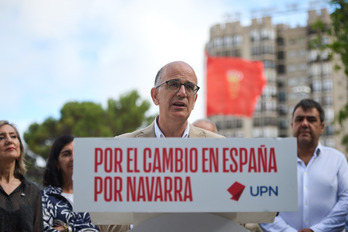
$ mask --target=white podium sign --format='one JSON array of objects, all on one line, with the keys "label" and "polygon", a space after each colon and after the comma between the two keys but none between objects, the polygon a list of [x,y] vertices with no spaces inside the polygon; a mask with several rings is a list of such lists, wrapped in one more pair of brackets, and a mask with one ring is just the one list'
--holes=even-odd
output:
[{"label": "white podium sign", "polygon": [[110,213],[158,213],[207,212],[212,213],[297,211],[297,168],[296,138],[268,139],[261,138],[255,139],[226,138],[222,139],[189,139],[173,138],[159,139],[155,138],[127,139],[101,138],[74,138],[74,168],[73,181],[75,211],[82,211]]}]

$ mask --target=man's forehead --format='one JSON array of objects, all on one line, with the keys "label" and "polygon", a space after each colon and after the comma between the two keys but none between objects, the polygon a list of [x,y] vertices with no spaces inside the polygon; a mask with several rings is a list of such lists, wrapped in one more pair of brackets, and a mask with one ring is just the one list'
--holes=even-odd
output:
[{"label": "man's forehead", "polygon": [[175,79],[181,79],[188,80],[192,82],[197,82],[197,79],[194,70],[188,65],[184,63],[172,63],[170,64],[169,64],[163,68],[162,78],[166,79],[164,80]]},{"label": "man's forehead", "polygon": [[318,111],[315,107],[307,109],[302,109],[304,108],[300,107],[299,108],[298,107],[294,113],[294,116],[297,117],[303,116],[304,117],[306,116],[307,117],[311,116],[316,117],[320,116]]}]

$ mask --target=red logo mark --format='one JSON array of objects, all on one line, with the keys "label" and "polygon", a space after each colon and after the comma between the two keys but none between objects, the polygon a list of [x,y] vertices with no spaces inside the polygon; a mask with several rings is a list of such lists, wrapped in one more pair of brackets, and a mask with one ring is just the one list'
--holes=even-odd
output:
[{"label": "red logo mark", "polygon": [[244,190],[245,187],[246,186],[238,182],[235,182],[226,190],[232,195],[231,200],[233,200],[238,201],[240,197]]}]

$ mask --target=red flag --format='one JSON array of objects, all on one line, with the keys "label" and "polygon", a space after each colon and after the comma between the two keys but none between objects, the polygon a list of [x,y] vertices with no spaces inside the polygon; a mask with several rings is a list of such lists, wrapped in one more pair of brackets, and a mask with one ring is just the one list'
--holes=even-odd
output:
[{"label": "red flag", "polygon": [[263,63],[260,61],[250,61],[233,57],[210,57],[207,53],[206,78],[206,92],[207,116],[220,115],[236,115],[252,117],[256,102],[261,95],[263,89],[266,84],[266,79],[263,73]]}]

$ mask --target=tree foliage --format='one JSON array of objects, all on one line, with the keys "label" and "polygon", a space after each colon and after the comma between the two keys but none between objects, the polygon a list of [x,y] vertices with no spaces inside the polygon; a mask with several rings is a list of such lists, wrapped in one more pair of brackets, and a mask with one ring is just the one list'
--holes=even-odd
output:
[{"label": "tree foliage", "polygon": [[[333,12],[331,14],[331,28],[330,33],[335,38],[330,45],[331,50],[340,56],[345,75],[348,79],[348,19],[347,21],[348,13],[348,0],[331,0],[330,3],[333,8]],[[348,100],[344,107],[340,111],[338,116],[338,120],[341,125],[348,119]],[[348,135],[344,135],[342,142],[346,147],[347,152],[348,150]]]},{"label": "tree foliage", "polygon": [[347,18],[348,14],[348,1],[346,0],[331,0],[330,3],[334,10],[331,15],[331,21],[332,19],[331,28],[331,33],[334,37],[336,39],[332,42],[331,47],[332,51],[340,55],[345,73],[348,78],[348,22]]},{"label": "tree foliage", "polygon": [[107,108],[105,109],[99,104],[92,102],[67,102],[60,111],[61,116],[58,120],[49,116],[42,124],[34,123],[30,125],[28,129],[24,134],[24,139],[28,146],[29,150],[36,154],[41,156],[45,159],[48,157],[50,148],[55,139],[61,135],[66,134],[70,134],[77,137],[110,137],[132,131],[142,126],[149,124],[154,118],[154,116],[146,116],[147,111],[150,109],[150,103],[146,100],[141,100],[138,92],[134,90],[122,96],[117,100],[109,99],[107,103]]},{"label": "tree foliage", "polygon": [[[315,32],[317,36],[310,41],[310,47],[313,49],[318,49],[322,51],[329,49],[331,52],[328,59],[332,59],[334,53],[340,57],[341,63],[340,65],[336,64],[334,68],[337,71],[343,69],[345,75],[348,79],[348,22],[347,18],[348,14],[348,0],[331,0],[330,5],[332,6],[333,10],[330,16],[331,18],[331,24],[329,25],[324,24],[320,19],[311,25],[311,30]],[[348,100],[340,110],[336,118],[340,125],[343,126],[343,124],[348,118]],[[348,153],[348,135],[343,135],[342,143],[346,148]],[[330,43],[323,42],[324,35],[331,35],[332,39]]]}]

